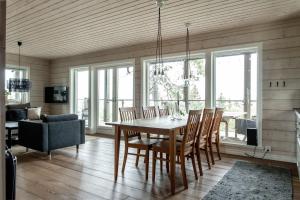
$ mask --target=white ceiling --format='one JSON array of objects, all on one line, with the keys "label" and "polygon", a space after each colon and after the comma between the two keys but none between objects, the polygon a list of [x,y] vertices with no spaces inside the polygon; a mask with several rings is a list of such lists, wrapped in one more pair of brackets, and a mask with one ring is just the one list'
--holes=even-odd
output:
[{"label": "white ceiling", "polygon": [[[125,46],[154,41],[156,40],[158,10],[154,0],[7,0],[7,52],[13,53],[17,53],[17,40],[23,41],[22,54],[32,56],[51,59]],[[277,20],[299,15],[300,11],[300,0],[168,0],[162,11],[162,29],[163,39],[181,37],[185,35],[185,22],[191,22],[190,33],[195,34],[242,26]]]}]

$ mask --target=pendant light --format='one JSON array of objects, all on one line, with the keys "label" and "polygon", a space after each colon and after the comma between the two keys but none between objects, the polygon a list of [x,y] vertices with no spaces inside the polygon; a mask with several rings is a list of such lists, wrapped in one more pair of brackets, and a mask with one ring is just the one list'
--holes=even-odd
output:
[{"label": "pendant light", "polygon": [[186,29],[186,51],[185,66],[187,70],[187,72],[184,76],[184,85],[187,86],[188,86],[191,80],[192,79],[194,78],[192,74],[192,72],[190,66],[190,41],[189,28],[191,24],[189,23],[185,23]]},{"label": "pendant light", "polygon": [[[9,92],[29,92],[31,85],[31,83],[29,79],[19,77],[17,78],[10,78],[8,82],[8,88]],[[21,70],[21,50],[22,42],[18,41],[17,44],[18,44],[19,52],[19,73]]]},{"label": "pendant light", "polygon": [[154,76],[162,75],[163,77],[164,73],[164,68],[162,54],[162,41],[161,24],[161,9],[165,3],[167,1],[165,0],[156,0],[156,3],[158,7],[158,29],[157,36],[156,53],[156,59],[155,63]]}]

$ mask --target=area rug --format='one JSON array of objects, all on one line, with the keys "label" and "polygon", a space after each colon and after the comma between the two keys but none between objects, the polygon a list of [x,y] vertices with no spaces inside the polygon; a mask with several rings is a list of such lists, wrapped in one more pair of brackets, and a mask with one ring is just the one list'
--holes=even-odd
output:
[{"label": "area rug", "polygon": [[217,185],[213,187],[203,199],[206,200],[273,200],[292,200],[292,179],[291,172],[287,169],[280,168],[276,167],[264,166],[252,163],[240,161],[237,161],[232,168],[225,175]]}]

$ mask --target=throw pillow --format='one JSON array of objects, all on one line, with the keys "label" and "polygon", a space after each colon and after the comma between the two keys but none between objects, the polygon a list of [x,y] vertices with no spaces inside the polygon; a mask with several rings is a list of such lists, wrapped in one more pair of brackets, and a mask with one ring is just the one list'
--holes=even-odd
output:
[{"label": "throw pillow", "polygon": [[11,110],[7,110],[6,113],[6,121],[18,121],[22,120],[27,119],[27,113],[25,109],[9,109]]},{"label": "throw pillow", "polygon": [[27,113],[28,119],[31,120],[38,120],[40,119],[41,111],[41,107],[36,107],[38,108],[28,108]]}]

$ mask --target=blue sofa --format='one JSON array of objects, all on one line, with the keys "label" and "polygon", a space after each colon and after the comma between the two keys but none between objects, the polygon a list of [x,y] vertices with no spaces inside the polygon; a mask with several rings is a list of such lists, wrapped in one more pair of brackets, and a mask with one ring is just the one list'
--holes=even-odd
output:
[{"label": "blue sofa", "polygon": [[85,120],[79,120],[77,115],[73,114],[67,114],[65,115],[51,115],[43,117],[42,121],[27,121],[25,120],[19,121],[19,128],[18,132],[19,138],[19,144],[24,147],[44,152],[48,152],[48,155],[51,155],[51,151],[56,149],[63,148],[71,146],[76,145],[78,151],[79,145],[85,143]]}]

